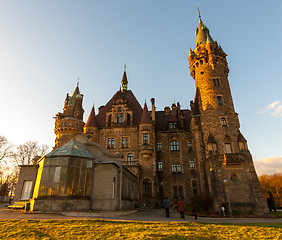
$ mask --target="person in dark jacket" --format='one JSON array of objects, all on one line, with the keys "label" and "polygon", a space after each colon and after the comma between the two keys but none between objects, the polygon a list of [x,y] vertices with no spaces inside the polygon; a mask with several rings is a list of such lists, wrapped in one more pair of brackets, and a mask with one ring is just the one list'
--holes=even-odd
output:
[{"label": "person in dark jacket", "polygon": [[169,201],[167,197],[166,197],[163,202],[163,206],[165,209],[166,217],[170,217],[169,212]]},{"label": "person in dark jacket", "polygon": [[193,206],[193,211],[195,219],[197,220],[197,205],[195,202]]}]

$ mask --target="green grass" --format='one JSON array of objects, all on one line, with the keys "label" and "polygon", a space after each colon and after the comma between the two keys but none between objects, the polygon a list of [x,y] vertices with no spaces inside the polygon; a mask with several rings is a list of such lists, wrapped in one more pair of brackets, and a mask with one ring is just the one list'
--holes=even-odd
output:
[{"label": "green grass", "polygon": [[0,220],[0,239],[104,239],[190,239],[282,239],[282,224],[225,224],[212,224],[188,222],[184,223],[178,223],[160,222],[152,223],[130,222],[113,221],[91,220],[5,220]]}]

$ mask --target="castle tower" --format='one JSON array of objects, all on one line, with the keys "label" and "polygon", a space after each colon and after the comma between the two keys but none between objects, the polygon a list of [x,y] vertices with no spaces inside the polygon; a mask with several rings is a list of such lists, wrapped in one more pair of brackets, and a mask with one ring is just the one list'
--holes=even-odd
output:
[{"label": "castle tower", "polygon": [[[240,127],[238,115],[235,111],[231,94],[228,78],[229,71],[225,53],[217,42],[212,39],[208,29],[203,23],[199,14],[199,25],[196,31],[196,45],[193,51],[190,49],[188,60],[189,60],[190,74],[194,78],[196,86],[196,93],[194,102],[191,103],[192,114],[191,127],[196,139],[198,145],[202,144],[202,154],[199,155],[198,164],[200,167],[201,189],[209,193],[214,203],[214,210],[219,210],[222,204],[226,204],[232,209],[245,210],[250,209],[254,211],[264,213],[266,209],[265,201],[261,189],[253,164],[252,158],[247,146],[246,141],[240,132]],[[237,194],[240,188],[241,194]]]},{"label": "castle tower", "polygon": [[146,102],[145,102],[141,118],[139,125],[139,163],[141,167],[140,186],[140,196],[142,196],[142,201],[147,205],[152,206],[156,199],[157,195],[157,190],[156,167],[154,147],[155,141],[155,134],[152,121],[147,106]]},{"label": "castle tower", "polygon": [[77,85],[71,97],[68,93],[65,100],[65,102],[63,112],[64,113],[59,112],[56,116],[55,129],[54,131],[56,135],[55,146],[55,148],[59,147],[70,141],[71,137],[76,133],[83,132],[84,123],[83,120],[83,116],[84,110],[82,106],[83,99],[83,95],[80,92],[78,84]]}]

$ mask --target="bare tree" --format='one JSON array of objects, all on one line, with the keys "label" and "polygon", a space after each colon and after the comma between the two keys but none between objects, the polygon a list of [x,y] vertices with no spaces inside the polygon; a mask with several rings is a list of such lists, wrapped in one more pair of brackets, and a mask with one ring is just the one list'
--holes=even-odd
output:
[{"label": "bare tree", "polygon": [[12,144],[9,143],[6,137],[0,135],[0,162],[6,161],[4,162],[7,163],[7,158],[12,157],[14,155],[12,147],[13,147]]},{"label": "bare tree", "polygon": [[15,155],[15,160],[17,165],[30,165],[34,164],[34,159],[39,156],[40,157],[44,155],[49,152],[49,148],[48,146],[43,144],[42,146],[39,145],[37,141],[29,141],[25,143],[18,146]]}]

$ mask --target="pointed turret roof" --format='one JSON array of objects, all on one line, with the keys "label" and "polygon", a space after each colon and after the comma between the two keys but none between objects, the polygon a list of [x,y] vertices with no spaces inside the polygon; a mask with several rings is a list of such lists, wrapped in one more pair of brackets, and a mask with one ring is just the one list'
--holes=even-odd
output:
[{"label": "pointed turret roof", "polygon": [[152,123],[150,116],[150,114],[148,110],[146,102],[145,101],[144,107],[141,118],[140,123],[140,124],[145,123]]},{"label": "pointed turret roof", "polygon": [[98,127],[96,119],[94,105],[91,110],[90,114],[87,121],[85,125],[85,127]]},{"label": "pointed turret roof", "polygon": [[123,90],[127,90],[128,80],[127,79],[126,68],[126,64],[124,67],[124,72],[121,83],[122,85],[121,91],[123,92]]},{"label": "pointed turret roof", "polygon": [[209,43],[213,42],[213,40],[209,33],[209,30],[203,23],[200,16],[199,17],[199,25],[197,29],[196,30],[196,37],[197,35],[196,43],[196,47],[199,44],[206,43],[208,41]]}]

